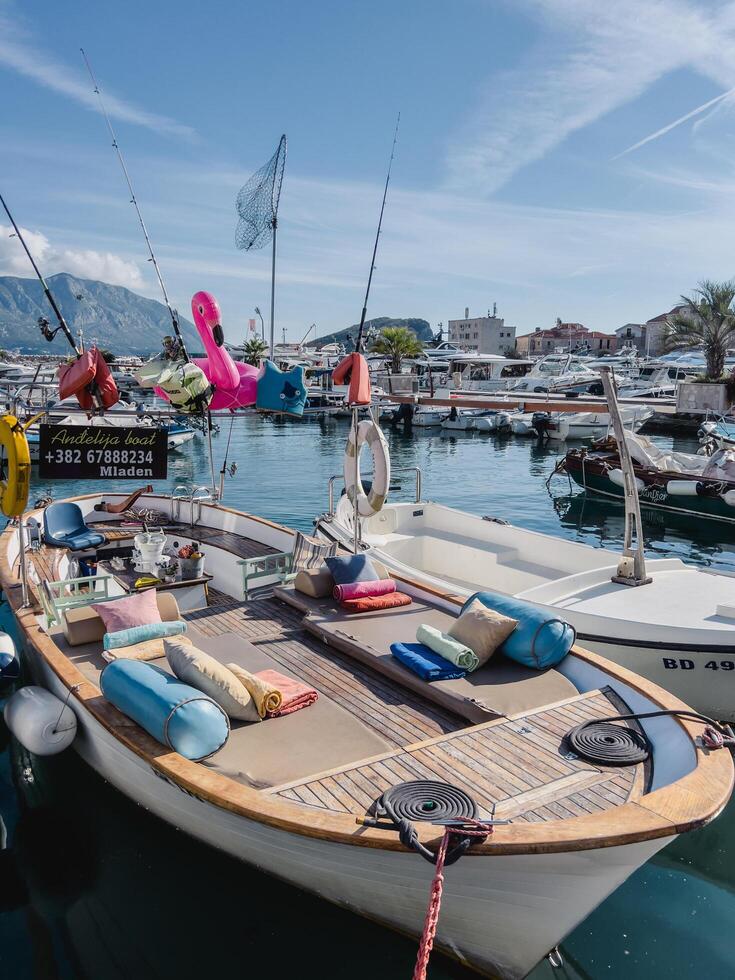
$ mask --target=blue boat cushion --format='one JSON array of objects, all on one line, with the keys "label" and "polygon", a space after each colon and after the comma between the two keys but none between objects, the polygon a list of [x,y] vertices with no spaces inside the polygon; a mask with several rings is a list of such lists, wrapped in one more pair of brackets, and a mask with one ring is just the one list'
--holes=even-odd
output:
[{"label": "blue boat cushion", "polygon": [[336,585],[346,585],[361,581],[374,581],[380,578],[369,557],[363,553],[356,555],[326,557],[325,562],[331,573]]},{"label": "blue boat cushion", "polygon": [[299,416],[303,414],[307,394],[304,371],[303,367],[295,367],[287,372],[281,371],[272,361],[265,361],[262,372],[257,381],[256,408],[262,411],[277,412]]},{"label": "blue boat cushion", "polygon": [[217,752],[228,740],[230,729],[229,720],[226,713],[213,699],[154,665],[142,661],[121,659],[114,661],[103,669],[100,679],[102,694],[124,714],[134,720],[154,738],[193,762],[205,759]]},{"label": "blue boat cushion", "polygon": [[105,651],[117,649],[159,638],[175,636],[186,632],[187,626],[186,622],[182,620],[174,620],[136,626],[125,629],[105,633],[103,640],[103,647]]},{"label": "blue boat cushion", "polygon": [[66,547],[76,551],[97,546],[105,541],[104,535],[88,528],[84,520],[81,510],[77,504],[69,502],[51,503],[44,511],[43,517],[44,527],[44,540],[49,546]]},{"label": "blue boat cushion", "polygon": [[476,599],[489,608],[517,620],[518,626],[498,648],[498,652],[517,662],[539,670],[544,670],[557,664],[568,654],[576,638],[576,632],[572,626],[541,608],[521,599],[492,592],[478,592],[469,598],[463,607],[463,612]]}]

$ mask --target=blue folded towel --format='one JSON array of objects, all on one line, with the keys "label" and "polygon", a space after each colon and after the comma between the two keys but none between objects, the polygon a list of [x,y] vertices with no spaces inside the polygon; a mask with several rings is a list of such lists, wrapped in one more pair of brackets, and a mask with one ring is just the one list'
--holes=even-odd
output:
[{"label": "blue folded towel", "polygon": [[466,675],[467,671],[456,666],[452,663],[434,652],[428,647],[420,643],[395,643],[391,645],[391,652],[403,665],[423,679],[427,681],[445,680],[462,678]]},{"label": "blue folded towel", "polygon": [[187,627],[184,621],[176,620],[138,626],[105,634],[103,640],[103,649],[107,651],[129,646],[146,641],[166,637],[174,636],[185,632]]}]

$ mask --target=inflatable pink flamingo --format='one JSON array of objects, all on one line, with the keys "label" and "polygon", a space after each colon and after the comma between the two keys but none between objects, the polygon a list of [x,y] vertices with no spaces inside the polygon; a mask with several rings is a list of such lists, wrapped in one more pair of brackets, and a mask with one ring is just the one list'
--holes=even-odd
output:
[{"label": "inflatable pink flamingo", "polygon": [[235,409],[256,404],[258,367],[234,361],[225,347],[220,310],[215,297],[202,290],[193,296],[191,303],[193,319],[208,356],[204,358],[193,358],[194,363],[201,367],[208,379],[215,387],[215,392],[210,405],[210,410]]}]

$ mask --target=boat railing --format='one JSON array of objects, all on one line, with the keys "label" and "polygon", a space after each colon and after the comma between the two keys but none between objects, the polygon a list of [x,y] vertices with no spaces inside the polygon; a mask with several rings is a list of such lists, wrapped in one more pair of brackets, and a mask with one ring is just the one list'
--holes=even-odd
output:
[{"label": "boat railing", "polygon": [[179,523],[181,514],[181,503],[189,494],[189,488],[185,485],[177,485],[172,491],[170,497],[171,508],[170,515],[172,523]]},{"label": "boat railing", "polygon": [[[421,467],[409,467],[395,468],[391,470],[391,475],[413,473],[415,478],[414,502],[419,503],[422,498],[422,474]],[[333,518],[335,514],[334,499],[334,486],[336,481],[343,479],[343,473],[330,476],[328,483],[328,518]]]},{"label": "boat railing", "polygon": [[[203,502],[207,501],[212,502],[216,499],[213,495],[212,490],[209,486],[201,485],[192,490],[189,500],[190,506],[190,525],[191,527],[200,522]],[[196,518],[194,517],[195,505],[197,509]]]}]

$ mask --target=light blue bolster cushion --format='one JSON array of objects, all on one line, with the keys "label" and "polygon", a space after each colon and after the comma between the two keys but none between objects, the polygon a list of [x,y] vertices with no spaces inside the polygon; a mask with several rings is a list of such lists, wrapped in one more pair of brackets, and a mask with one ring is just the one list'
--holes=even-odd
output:
[{"label": "light blue bolster cushion", "polygon": [[103,695],[124,714],[135,721],[158,741],[192,761],[203,760],[218,751],[228,739],[230,730],[229,719],[223,709],[212,699],[158,667],[147,662],[121,659],[108,664],[102,672],[100,682]]},{"label": "light blue bolster cushion", "polygon": [[181,620],[175,620],[138,626],[105,634],[103,640],[103,650],[111,650],[129,646],[146,641],[166,637],[174,636],[186,632],[187,624]]},{"label": "light blue bolster cushion", "polygon": [[543,670],[558,664],[569,652],[576,639],[576,632],[571,625],[553,616],[550,612],[521,599],[492,592],[478,592],[469,598],[463,607],[462,612],[476,599],[485,606],[501,614],[517,620],[518,625],[509,636],[498,648],[498,652],[515,661],[531,668]]}]

